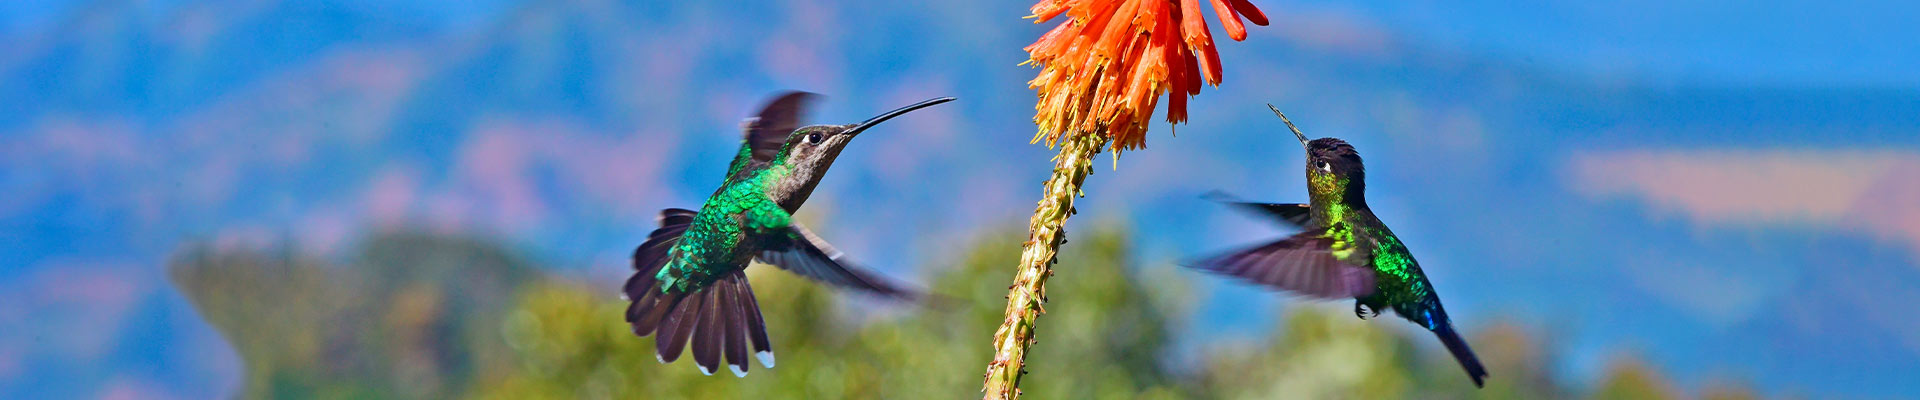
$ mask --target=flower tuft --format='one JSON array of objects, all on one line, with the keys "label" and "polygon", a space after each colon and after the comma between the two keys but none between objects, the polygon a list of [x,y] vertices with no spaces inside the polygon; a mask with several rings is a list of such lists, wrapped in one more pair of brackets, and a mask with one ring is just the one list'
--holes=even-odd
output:
[{"label": "flower tuft", "polygon": [[[1217,86],[1222,79],[1219,57],[1197,0],[1041,0],[1029,10],[1037,24],[1065,15],[1069,18],[1027,47],[1030,63],[1042,69],[1028,85],[1037,91],[1035,122],[1039,129],[1033,141],[1045,139],[1050,147],[1058,143],[1063,135],[1103,132],[1111,138],[1113,151],[1143,148],[1148,123],[1162,94],[1173,92],[1165,119],[1173,125],[1187,120],[1187,99],[1199,93],[1204,83]],[[1209,0],[1229,37],[1237,41],[1247,38],[1242,18],[1257,25],[1267,25],[1267,16],[1246,0]]]}]

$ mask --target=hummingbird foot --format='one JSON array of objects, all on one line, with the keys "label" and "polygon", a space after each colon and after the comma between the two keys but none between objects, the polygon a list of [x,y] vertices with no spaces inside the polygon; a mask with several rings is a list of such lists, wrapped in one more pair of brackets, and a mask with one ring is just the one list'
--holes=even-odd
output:
[{"label": "hummingbird foot", "polygon": [[1373,309],[1364,303],[1356,302],[1354,308],[1354,313],[1359,319],[1366,320],[1378,316],[1379,314],[1378,310]]}]

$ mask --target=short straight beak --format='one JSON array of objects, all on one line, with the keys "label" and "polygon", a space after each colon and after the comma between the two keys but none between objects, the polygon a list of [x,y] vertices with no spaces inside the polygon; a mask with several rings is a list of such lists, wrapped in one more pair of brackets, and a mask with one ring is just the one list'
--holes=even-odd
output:
[{"label": "short straight beak", "polygon": [[1268,106],[1288,127],[1296,137],[1301,144],[1303,149],[1308,148],[1309,141],[1301,131],[1280,111],[1276,107],[1269,103]]},{"label": "short straight beak", "polygon": [[923,108],[955,100],[955,97],[941,97],[927,100],[886,112],[855,125],[845,130],[843,134],[851,136],[856,135],[863,131],[891,118],[913,111]]}]

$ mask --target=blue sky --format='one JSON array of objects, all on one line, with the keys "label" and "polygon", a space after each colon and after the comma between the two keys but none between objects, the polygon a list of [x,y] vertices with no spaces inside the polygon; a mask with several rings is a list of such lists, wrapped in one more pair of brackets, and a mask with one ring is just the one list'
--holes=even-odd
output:
[{"label": "blue sky", "polygon": [[[349,2],[318,6],[269,2],[10,2],[0,11],[0,191],[0,324],[30,328],[0,333],[0,396],[77,397],[133,392],[188,399],[221,395],[237,388],[237,360],[164,279],[160,265],[184,241],[244,246],[288,237],[321,252],[348,248],[355,233],[403,225],[488,232],[584,280],[615,284],[658,208],[692,206],[713,186],[737,142],[731,128],[769,92],[799,88],[829,95],[814,120],[844,123],[928,97],[954,95],[962,100],[893,121],[850,148],[802,214],[843,249],[881,266],[939,265],[953,241],[1025,222],[1050,153],[1029,143],[1032,95],[1020,48],[1048,28],[1019,20],[1028,4],[1016,1],[910,4],[793,0],[746,6],[730,2]],[[1468,332],[1498,318],[1556,334],[1573,378],[1591,377],[1623,349],[1648,359],[1692,388],[1721,378],[1752,382],[1769,393],[1910,398],[1920,387],[1896,372],[1920,369],[1920,326],[1883,305],[1920,302],[1920,139],[1920,55],[1914,5],[1891,2],[1541,2],[1520,8],[1497,2],[1268,2],[1257,2],[1276,22],[1221,47],[1226,83],[1202,93],[1177,138],[1158,125],[1143,150],[1093,174],[1075,230],[1103,222],[1134,226],[1147,268],[1283,233],[1195,198],[1213,188],[1275,201],[1300,199],[1299,152],[1261,104],[1274,102],[1312,134],[1347,138],[1368,158],[1372,204],[1409,243]],[[1290,302],[1259,290],[1195,276],[1205,298],[1191,337],[1258,336]]]},{"label": "blue sky", "polygon": [[1422,40],[1505,58],[1512,62],[1593,74],[1622,74],[1660,82],[1740,85],[1911,85],[1920,81],[1920,73],[1908,68],[1920,55],[1920,45],[1892,38],[1911,36],[1913,4],[1891,1],[1706,1],[1536,2],[1523,7],[1496,1],[1468,1],[1362,2],[1312,1],[1313,5],[1350,10]]}]

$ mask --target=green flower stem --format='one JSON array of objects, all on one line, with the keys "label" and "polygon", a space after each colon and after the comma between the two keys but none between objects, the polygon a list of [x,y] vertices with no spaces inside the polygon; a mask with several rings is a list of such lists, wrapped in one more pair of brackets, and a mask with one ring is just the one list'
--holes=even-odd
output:
[{"label": "green flower stem", "polygon": [[1104,134],[1080,132],[1062,144],[1051,176],[1045,185],[1043,196],[1030,220],[1030,235],[1024,246],[1019,268],[1007,296],[1006,318],[994,334],[995,356],[988,366],[983,389],[984,399],[1005,400],[1016,399],[1020,393],[1017,387],[1024,373],[1025,357],[1034,340],[1036,321],[1046,301],[1044,284],[1051,275],[1058,247],[1065,242],[1064,226],[1069,217],[1075,213],[1074,202],[1081,194],[1082,181],[1091,173],[1093,159],[1110,141]]}]

